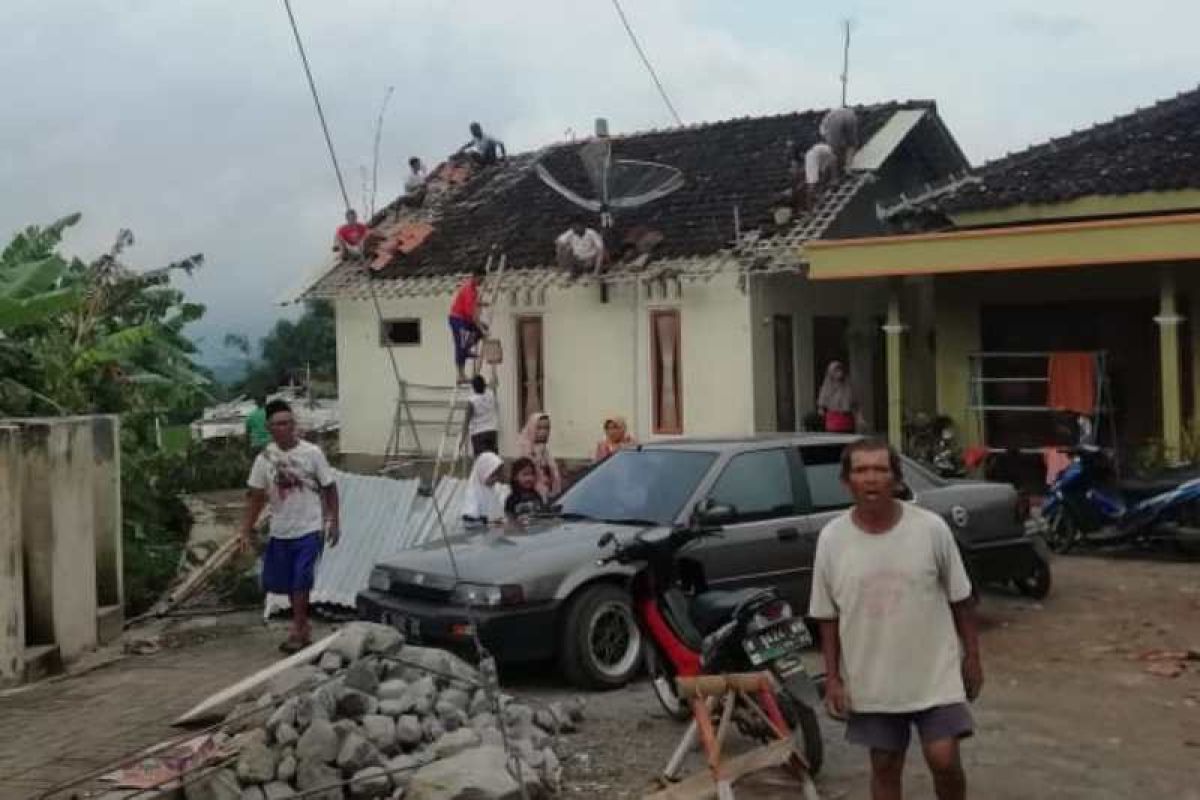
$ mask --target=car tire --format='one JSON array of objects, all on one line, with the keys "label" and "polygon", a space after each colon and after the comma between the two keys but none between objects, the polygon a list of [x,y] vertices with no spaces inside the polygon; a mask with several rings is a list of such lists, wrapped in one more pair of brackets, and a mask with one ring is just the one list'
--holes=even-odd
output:
[{"label": "car tire", "polygon": [[692,719],[692,711],[678,695],[673,671],[668,668],[664,659],[652,644],[646,645],[643,655],[646,670],[653,692],[668,717],[678,722],[683,722]]},{"label": "car tire", "polygon": [[626,684],[636,675],[642,661],[642,636],[635,619],[627,590],[611,584],[595,584],[579,592],[569,605],[563,624],[562,648],[559,655],[560,665],[569,682],[580,688],[605,690],[618,688]]},{"label": "car tire", "polygon": [[1018,591],[1024,596],[1037,600],[1043,600],[1049,593],[1052,586],[1052,579],[1050,563],[1046,559],[1039,556],[1035,561],[1034,566],[1028,575],[1013,580]]}]

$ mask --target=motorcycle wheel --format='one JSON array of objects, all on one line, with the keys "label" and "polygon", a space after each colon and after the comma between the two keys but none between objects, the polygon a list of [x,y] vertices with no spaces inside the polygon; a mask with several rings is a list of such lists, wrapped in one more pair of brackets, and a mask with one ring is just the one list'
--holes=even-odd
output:
[{"label": "motorcycle wheel", "polygon": [[1018,578],[1013,581],[1017,590],[1023,595],[1032,599],[1039,600],[1043,599],[1049,594],[1052,583],[1050,564],[1045,558],[1039,557],[1030,573],[1024,577]]},{"label": "motorcycle wheel", "polygon": [[1052,518],[1048,519],[1044,536],[1046,543],[1054,553],[1064,554],[1070,551],[1079,541],[1081,534],[1071,515],[1063,509],[1059,509]]},{"label": "motorcycle wheel", "polygon": [[677,694],[674,674],[667,666],[664,660],[653,645],[648,645],[643,655],[644,663],[655,695],[668,717],[681,723],[692,718],[691,710]]},{"label": "motorcycle wheel", "polygon": [[782,715],[792,731],[792,737],[798,751],[803,754],[808,764],[810,776],[818,774],[823,763],[823,741],[818,719],[815,710],[792,697],[787,692],[778,692],[776,698]]}]

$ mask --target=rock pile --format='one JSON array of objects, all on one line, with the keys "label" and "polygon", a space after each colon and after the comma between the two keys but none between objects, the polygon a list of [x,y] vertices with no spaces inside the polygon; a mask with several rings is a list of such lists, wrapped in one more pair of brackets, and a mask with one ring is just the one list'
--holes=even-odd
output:
[{"label": "rock pile", "polygon": [[474,667],[446,651],[409,645],[390,627],[359,622],[347,626],[315,666],[299,667],[255,701],[241,704],[230,713],[220,738],[238,752],[234,763],[185,788],[186,800],[279,800],[299,795],[316,800],[387,798],[412,800],[509,800],[521,797],[518,775],[531,799],[544,797],[559,790],[562,772],[553,746],[556,734],[573,732],[583,716],[582,700],[535,709],[502,694],[500,701],[510,749],[506,752],[500,725],[482,685],[482,676]]}]

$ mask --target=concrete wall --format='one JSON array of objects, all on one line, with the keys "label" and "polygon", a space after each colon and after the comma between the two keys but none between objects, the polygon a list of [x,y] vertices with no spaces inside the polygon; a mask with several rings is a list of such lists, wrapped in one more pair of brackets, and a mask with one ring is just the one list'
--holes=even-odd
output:
[{"label": "concrete wall", "polygon": [[[511,452],[521,423],[517,418],[516,323],[520,316],[541,316],[543,326],[544,402],[554,424],[551,445],[560,458],[589,458],[602,432],[602,421],[607,414],[624,414],[638,439],[653,440],[649,312],[662,308],[681,309],[681,358],[684,435],[743,434],[753,431],[751,344],[747,297],[736,288],[736,275],[722,275],[709,282],[653,283],[648,289],[631,283],[609,286],[607,302],[602,302],[599,285],[583,285],[501,295],[492,319],[492,334],[501,340],[506,360],[499,368],[502,451]],[[395,410],[397,390],[386,349],[380,346],[378,317],[371,300],[339,299],[336,305],[342,452],[349,454],[384,454]],[[446,385],[453,381],[452,347],[447,324],[448,295],[380,300],[384,318],[416,318],[421,320],[421,345],[391,347],[403,378],[417,384]],[[436,448],[441,429],[433,425],[421,431],[424,449]]]},{"label": "concrete wall", "polygon": [[56,644],[63,659],[70,659],[97,645],[97,611],[96,548],[93,464],[94,456],[92,422],[89,417],[50,420],[22,421],[23,467],[22,505],[24,537],[27,641],[31,644]]},{"label": "concrete wall", "polygon": [[0,426],[0,685],[20,681],[23,675],[23,654],[25,643],[24,612],[24,572],[22,558],[20,429],[14,426]]},{"label": "concrete wall", "polygon": [[120,421],[116,414],[92,417],[93,489],[97,598],[98,605],[124,607],[121,492],[120,481]]}]

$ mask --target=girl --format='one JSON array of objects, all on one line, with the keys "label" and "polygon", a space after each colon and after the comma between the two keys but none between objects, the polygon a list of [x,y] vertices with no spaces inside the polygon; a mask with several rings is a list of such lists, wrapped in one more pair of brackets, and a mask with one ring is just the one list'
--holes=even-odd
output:
[{"label": "girl", "polygon": [[820,389],[817,401],[818,410],[824,420],[825,432],[853,433],[856,428],[857,401],[843,364],[835,360],[828,365],[825,377]]},{"label": "girl", "polygon": [[534,464],[537,474],[536,488],[544,501],[561,494],[562,482],[558,466],[548,447],[551,428],[550,416],[543,412],[536,412],[530,415],[518,439],[518,456],[530,459]]},{"label": "girl", "polygon": [[594,463],[598,463],[606,459],[619,449],[636,446],[636,440],[628,433],[625,418],[618,416],[611,416],[604,421],[605,438],[597,444],[594,457]]},{"label": "girl", "polygon": [[497,455],[487,450],[478,456],[474,463],[466,490],[462,512],[462,521],[469,525],[487,525],[490,521],[502,518],[500,500],[494,487],[501,477],[503,465],[503,460]]},{"label": "girl", "polygon": [[546,511],[547,507],[543,498],[537,490],[537,470],[533,460],[526,458],[519,458],[511,465],[511,491],[504,505],[506,518],[511,525],[524,525],[524,519],[532,515]]}]

